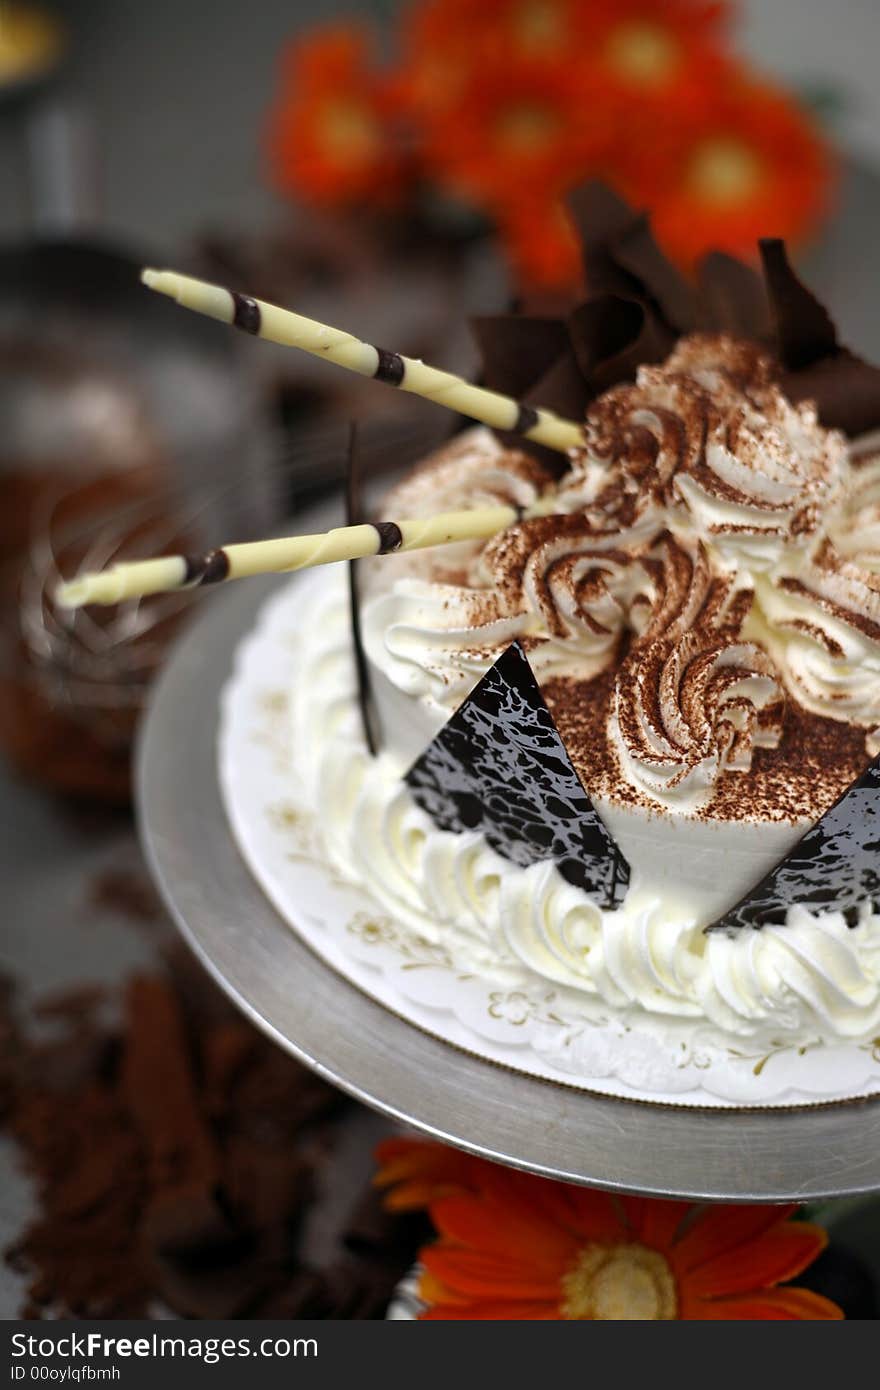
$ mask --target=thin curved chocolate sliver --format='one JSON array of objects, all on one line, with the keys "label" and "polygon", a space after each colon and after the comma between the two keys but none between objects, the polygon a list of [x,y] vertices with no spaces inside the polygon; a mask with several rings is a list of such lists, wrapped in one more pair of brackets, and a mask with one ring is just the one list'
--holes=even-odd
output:
[{"label": "thin curved chocolate sliver", "polygon": [[[357,561],[348,561],[350,619],[359,708],[365,740],[371,756],[375,756],[381,745],[380,726],[369,678],[369,672],[361,631]],[[346,466],[345,504],[347,526],[358,524],[363,520],[357,425],[353,420],[350,424]]]},{"label": "thin curved chocolate sliver", "polygon": [[799,905],[816,912],[838,910],[848,914],[863,901],[880,898],[880,760],[879,756],[775,868],[723,917],[706,929],[710,931],[756,928],[784,922],[788,908]]},{"label": "thin curved chocolate sliver", "polygon": [[788,259],[784,242],[777,238],[763,238],[758,242],[771,309],[777,354],[784,369],[791,372],[797,371],[838,352],[839,347],[836,329],[827,311],[794,272]]},{"label": "thin curved chocolate sliver", "polygon": [[442,829],[457,832],[478,830],[498,853],[521,867],[553,859],[565,878],[607,906],[617,906],[629,880],[629,868],[580,783],[521,645],[515,642],[504,652],[405,775],[416,801]]}]

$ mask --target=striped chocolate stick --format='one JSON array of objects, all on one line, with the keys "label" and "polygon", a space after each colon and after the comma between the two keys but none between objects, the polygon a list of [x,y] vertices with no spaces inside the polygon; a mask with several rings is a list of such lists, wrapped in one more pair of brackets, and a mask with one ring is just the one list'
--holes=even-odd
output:
[{"label": "striped chocolate stick", "polygon": [[386,521],[335,528],[323,533],[232,544],[195,556],[177,555],[117,564],[105,571],[83,573],[58,587],[55,597],[60,607],[75,608],[91,603],[105,605],[167,591],[270,573],[284,573],[325,564],[476,539],[487,539],[518,521],[552,514],[558,505],[553,493],[543,496],[526,509],[504,504],[438,514],[432,517]]},{"label": "striped chocolate stick", "polygon": [[172,271],[145,269],[140,277],[147,287],[171,298],[183,306],[273,342],[300,349],[345,368],[431,400],[495,429],[512,432],[564,453],[584,442],[581,427],[544,409],[536,408],[473,384],[456,375],[361,341],[348,333],[271,304]]}]

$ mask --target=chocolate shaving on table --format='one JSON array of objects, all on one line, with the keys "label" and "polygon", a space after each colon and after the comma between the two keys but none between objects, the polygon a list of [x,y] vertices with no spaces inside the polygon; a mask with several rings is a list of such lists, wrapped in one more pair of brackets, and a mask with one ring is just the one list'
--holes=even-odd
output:
[{"label": "chocolate shaving on table", "polygon": [[[379,718],[372,692],[368,665],[362,637],[357,561],[349,560],[348,567],[350,620],[360,716],[365,740],[371,755],[375,757],[381,745]],[[346,524],[350,526],[360,524],[363,520],[361,480],[357,425],[353,420],[350,425],[346,463],[345,490]]]},{"label": "chocolate shaving on table", "polygon": [[0,1115],[34,1182],[36,1210],[6,1258],[29,1282],[22,1316],[145,1317],[171,1312],[183,1317],[382,1317],[397,1280],[411,1267],[423,1233],[404,1223],[370,1221],[357,1182],[331,1218],[317,1269],[306,1258],[306,1217],[316,1212],[328,1224],[322,1193],[326,1171],[347,1117],[357,1118],[358,1108],[268,1041],[230,1007],[192,958],[176,944],[168,952],[174,975],[139,975],[119,991],[86,986],[32,1005],[26,1016],[11,988],[0,992]]}]

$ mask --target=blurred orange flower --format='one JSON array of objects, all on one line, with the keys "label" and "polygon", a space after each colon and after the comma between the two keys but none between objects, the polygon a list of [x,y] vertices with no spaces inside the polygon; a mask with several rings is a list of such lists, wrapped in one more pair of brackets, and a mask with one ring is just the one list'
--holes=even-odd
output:
[{"label": "blurred orange flower", "polygon": [[705,81],[710,64],[724,52],[730,6],[705,0],[586,0],[578,9],[583,56],[608,79],[627,91],[632,99],[645,99],[654,96],[668,97],[680,83]]},{"label": "blurred orange flower", "polygon": [[484,64],[465,79],[453,105],[423,117],[422,134],[425,161],[434,176],[450,188],[491,209],[527,198],[546,206],[555,191],[581,176],[582,170],[606,163],[614,132],[613,112],[598,93],[589,91],[577,69],[543,61],[498,62]]},{"label": "blurred orange flower", "polygon": [[580,248],[569,217],[561,201],[550,199],[545,203],[539,196],[525,197],[500,207],[497,216],[498,230],[517,282],[535,289],[557,289],[577,286],[582,277],[582,266]]},{"label": "blurred orange flower", "polygon": [[696,1206],[681,1202],[616,1196],[514,1172],[424,1141],[396,1140],[380,1147],[378,1184],[392,1187],[388,1205],[394,1205],[396,1183],[409,1195],[396,1206],[426,1206],[440,1238],[419,1253],[425,1271],[420,1286],[427,1320],[828,1320],[844,1316],[834,1303],[805,1289],[777,1286],[802,1272],[823,1249],[827,1238],[819,1227],[791,1220],[795,1206]]},{"label": "blurred orange flower", "polygon": [[794,242],[802,241],[828,209],[833,183],[832,161],[828,150],[808,116],[787,95],[769,84],[757,83],[735,69],[727,69],[724,80],[673,109],[651,141],[629,182],[621,185],[650,208],[654,230],[661,244],[681,265],[690,266],[710,248],[754,259],[759,236],[779,236]]},{"label": "blurred orange flower", "polygon": [[494,222],[517,280],[525,288],[573,287],[580,275],[579,255],[561,203],[564,192],[587,178],[604,178],[650,213],[662,248],[687,269],[712,247],[753,258],[758,235],[780,235],[795,243],[809,236],[827,209],[832,182],[830,153],[806,113],[787,94],[736,66],[730,55],[727,29],[734,5],[723,0],[480,0],[416,0],[400,22],[401,59],[383,72],[372,67],[367,34],[347,24],[318,30],[290,45],[284,58],[279,91],[269,124],[268,148],[274,184],[315,203],[381,208],[408,195],[415,210],[424,185],[433,185],[471,204]]},{"label": "blurred orange flower", "polygon": [[282,82],[276,103],[270,114],[267,142],[273,182],[283,190],[294,191],[312,201],[324,205],[361,201],[386,201],[399,191],[404,175],[404,158],[395,136],[396,101],[392,87],[369,65],[370,41],[366,32],[349,25],[324,27],[290,44],[282,57]]}]

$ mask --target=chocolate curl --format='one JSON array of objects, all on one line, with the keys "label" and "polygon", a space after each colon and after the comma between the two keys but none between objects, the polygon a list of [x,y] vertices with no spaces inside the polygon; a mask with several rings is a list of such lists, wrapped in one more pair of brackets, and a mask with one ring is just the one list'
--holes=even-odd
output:
[{"label": "chocolate curl", "polygon": [[601,181],[591,181],[570,192],[566,202],[582,244],[582,251],[588,294],[609,293],[643,302],[676,337],[695,328],[700,323],[697,302],[693,289],[662,252],[653,237],[647,215],[636,211]]},{"label": "chocolate curl", "polygon": [[795,274],[789,262],[784,242],[777,238],[760,239],[759,248],[771,307],[777,354],[784,368],[790,372],[795,372],[838,352],[839,348],[835,327],[826,310]]},{"label": "chocolate curl", "polygon": [[578,366],[597,394],[613,386],[634,380],[639,366],[662,362],[676,341],[671,331],[641,302],[608,294],[587,302],[576,309],[568,320],[572,347]]},{"label": "chocolate curl", "polygon": [[833,320],[818,300],[793,271],[783,242],[778,239],[763,239],[759,244],[772,315],[776,351],[783,368],[781,387],[792,401],[814,400],[824,426],[841,429],[852,438],[880,427],[880,370],[840,345]]},{"label": "chocolate curl", "polygon": [[[475,318],[471,323],[482,357],[484,378],[491,389],[515,396],[526,404],[563,414],[567,419],[581,419],[592,400],[609,387],[634,379],[639,366],[662,361],[680,335],[700,325],[701,318],[694,290],[663,255],[652,236],[646,216],[637,213],[606,185],[594,180],[574,190],[566,200],[581,242],[589,297],[581,303],[560,309],[558,318],[539,312]],[[498,435],[507,446],[527,448],[558,475],[564,466],[557,455],[507,434]]]},{"label": "chocolate curl", "polygon": [[766,286],[761,276],[748,265],[725,253],[714,251],[705,256],[699,266],[698,279],[701,302],[702,326],[712,331],[731,333],[768,344],[772,337],[770,310]]},{"label": "chocolate curl", "polygon": [[[573,352],[565,319],[552,320],[542,316],[506,314],[472,318],[471,325],[482,359],[482,377],[491,390],[514,391],[525,405],[536,406],[542,402],[556,402],[569,419],[581,420],[595,392],[583,375]],[[554,450],[530,443],[526,446],[521,437],[506,431],[494,431],[505,447],[516,449],[527,447],[530,455],[538,460],[556,477],[562,476],[568,463]],[[557,405],[546,404],[543,408],[557,411]]]}]

